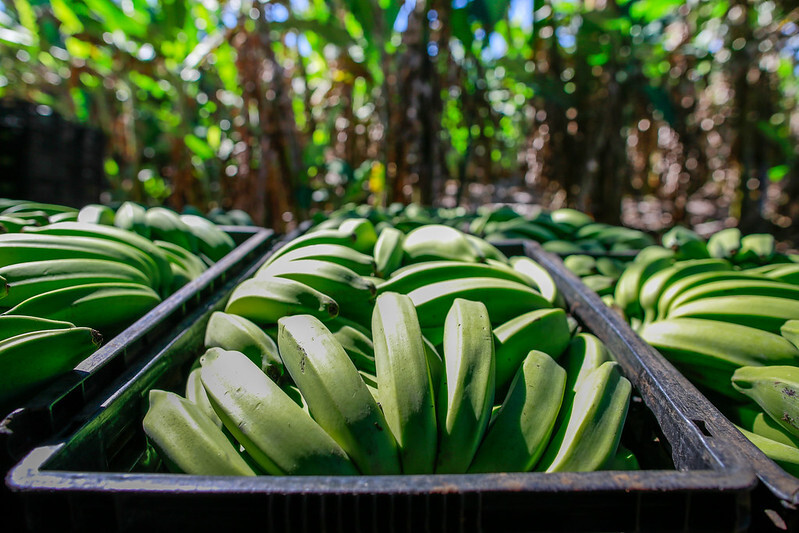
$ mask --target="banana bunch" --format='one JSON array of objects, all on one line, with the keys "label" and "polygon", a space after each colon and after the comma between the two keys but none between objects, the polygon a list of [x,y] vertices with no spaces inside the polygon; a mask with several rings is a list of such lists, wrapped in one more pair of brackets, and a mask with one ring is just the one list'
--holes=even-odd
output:
[{"label": "banana bunch", "polygon": [[[597,338],[584,333],[572,338],[573,321],[557,303],[563,302],[549,273],[528,257],[506,257],[457,234],[435,227],[426,238],[421,223],[407,232],[385,220],[377,227],[367,218],[353,216],[323,224],[275,250],[254,275],[233,290],[224,311],[212,313],[206,327],[205,352],[186,384],[185,399],[208,419],[204,431],[222,437],[236,454],[257,474],[323,475],[456,473],[609,468],[615,462],[630,395],[629,384]],[[167,422],[145,425],[146,433],[167,464],[186,472],[211,471],[214,462],[191,450],[209,437],[185,433],[180,441],[167,447]],[[450,234],[453,241],[437,250],[424,240]]]},{"label": "banana bunch", "polygon": [[[90,204],[78,209],[43,203],[1,200],[0,208],[3,232],[0,238],[0,318],[8,326],[0,328],[0,341],[3,345],[2,364],[9,367],[0,386],[0,402],[16,401],[58,375],[69,370],[97,349],[101,336],[107,339],[119,333],[161,302],[163,298],[198,276],[233,247],[230,237],[211,223],[184,216],[187,235],[193,235],[200,253],[194,254],[172,242],[150,238],[159,234],[147,221],[146,208],[127,202],[116,211],[105,205]],[[155,218],[170,218],[156,210]]]}]

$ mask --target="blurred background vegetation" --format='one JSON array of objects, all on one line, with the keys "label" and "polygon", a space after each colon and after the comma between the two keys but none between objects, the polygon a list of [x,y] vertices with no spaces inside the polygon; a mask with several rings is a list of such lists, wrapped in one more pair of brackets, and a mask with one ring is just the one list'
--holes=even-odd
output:
[{"label": "blurred background vegetation", "polygon": [[404,203],[473,207],[496,203],[580,208],[600,220],[655,231],[681,223],[706,234],[738,223],[745,232],[769,232],[781,239],[795,239],[799,214],[799,112],[796,105],[799,82],[799,8],[768,0],[295,0],[5,0],[0,3],[0,97],[35,102],[40,110],[103,129],[106,135],[105,172],[109,182],[105,201],[131,200],[174,207],[245,209],[260,224],[284,230],[319,209],[333,209],[347,202]]}]

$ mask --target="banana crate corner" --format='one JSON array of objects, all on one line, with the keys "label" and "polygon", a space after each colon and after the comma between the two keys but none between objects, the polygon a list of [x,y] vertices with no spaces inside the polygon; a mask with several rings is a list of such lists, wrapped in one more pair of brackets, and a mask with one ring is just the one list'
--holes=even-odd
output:
[{"label": "banana crate corner", "polygon": [[[532,531],[746,531],[751,522],[751,494],[757,479],[743,457],[726,443],[723,427],[718,426],[712,410],[659,361],[640,354],[636,340],[617,327],[596,295],[575,290],[564,276],[552,275],[578,325],[603,339],[633,387],[633,397],[621,443],[638,455],[641,469],[582,472],[323,476],[317,475],[215,476],[165,473],[159,459],[148,449],[142,421],[148,409],[148,393],[154,389],[182,391],[193,364],[204,349],[206,328],[213,312],[224,309],[236,284],[229,284],[183,320],[175,337],[144,364],[127,372],[83,409],[85,424],[71,434],[53,438],[27,455],[9,474],[6,482],[20,500],[28,525],[34,528],[85,531],[134,531],[155,526],[159,530],[242,526],[257,523],[268,531],[376,531],[381,530]],[[237,279],[248,279],[288,241],[288,237]],[[499,247],[509,254],[531,255],[531,243],[519,242]],[[546,269],[563,268],[554,260]],[[591,312],[601,315],[592,321]]]},{"label": "banana crate corner", "polygon": [[129,326],[109,339],[69,371],[15,403],[13,411],[0,413],[6,416],[0,425],[0,464],[4,473],[34,446],[59,432],[68,431],[77,427],[74,416],[102,389],[128,369],[134,367],[166,338],[174,334],[174,329],[182,320],[216,293],[230,280],[267,251],[273,240],[274,232],[263,228],[219,225],[218,228],[232,239],[233,248],[216,262],[175,291]]}]

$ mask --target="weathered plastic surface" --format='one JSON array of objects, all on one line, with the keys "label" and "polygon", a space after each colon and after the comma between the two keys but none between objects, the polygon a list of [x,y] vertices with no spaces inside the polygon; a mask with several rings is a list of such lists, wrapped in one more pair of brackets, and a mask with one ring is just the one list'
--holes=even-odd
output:
[{"label": "weathered plastic surface", "polygon": [[[144,362],[129,371],[85,408],[81,417],[88,422],[73,434],[53,440],[29,453],[10,473],[6,482],[19,498],[29,525],[78,531],[137,531],[154,526],[164,531],[257,525],[261,531],[747,531],[751,522],[751,493],[757,479],[742,457],[713,435],[714,421],[681,411],[684,405],[691,406],[690,398],[672,399],[686,390],[674,390],[670,375],[634,354],[619,354],[620,364],[637,389],[622,441],[639,455],[644,470],[579,473],[505,473],[495,474],[333,477],[263,476],[252,478],[181,475],[146,471],[145,437],[141,428],[148,390],[157,387],[180,391],[192,362],[202,350],[203,335],[210,313],[222,308],[235,283],[235,279],[180,324],[180,333]],[[628,339],[622,343],[596,329],[614,351],[631,350]],[[577,312],[582,304],[578,293],[562,286],[567,302]],[[615,337],[625,337],[625,331],[616,331]]]},{"label": "weathered plastic surface", "polygon": [[195,309],[199,307],[232,277],[240,272],[269,249],[274,232],[262,228],[231,226],[219,226],[235,240],[236,248],[198,277],[174,293],[122,332],[109,340],[68,374],[63,375],[21,406],[6,416],[0,423],[0,463],[3,473],[35,445],[64,428],[83,405],[114,378],[118,376],[138,358],[149,353],[165,336],[172,335],[175,326]]}]

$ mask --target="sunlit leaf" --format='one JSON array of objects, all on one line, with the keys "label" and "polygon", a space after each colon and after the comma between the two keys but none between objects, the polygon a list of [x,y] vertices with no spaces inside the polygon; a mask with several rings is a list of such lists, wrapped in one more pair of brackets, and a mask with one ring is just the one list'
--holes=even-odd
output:
[{"label": "sunlit leaf", "polygon": [[187,147],[195,154],[202,159],[205,160],[213,158],[215,155],[214,151],[207,142],[192,134],[188,134],[184,136],[184,141]]},{"label": "sunlit leaf", "polygon": [[769,168],[767,172],[768,177],[771,181],[776,182],[781,181],[790,171],[790,167],[787,165],[780,165]]},{"label": "sunlit leaf", "polygon": [[83,31],[83,25],[79,18],[65,0],[49,0],[54,14],[61,24],[61,30],[68,34],[75,34]]}]

